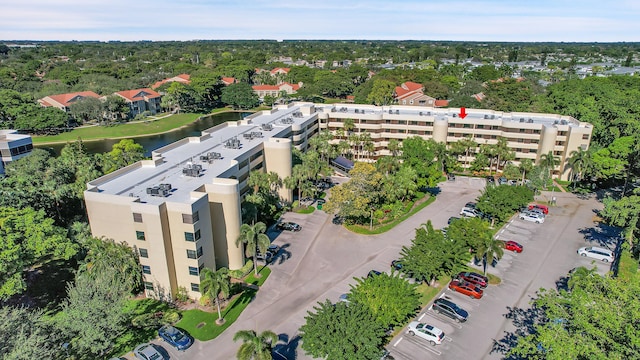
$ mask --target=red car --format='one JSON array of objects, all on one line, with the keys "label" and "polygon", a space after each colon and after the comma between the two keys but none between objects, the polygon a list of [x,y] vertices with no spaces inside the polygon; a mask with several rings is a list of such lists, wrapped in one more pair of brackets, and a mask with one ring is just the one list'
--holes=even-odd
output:
[{"label": "red car", "polygon": [[538,209],[543,212],[544,215],[547,215],[549,211],[549,209],[546,205],[534,204],[530,204],[528,207],[529,210]]},{"label": "red car", "polygon": [[513,251],[519,253],[521,253],[523,250],[523,246],[520,244],[514,241],[510,241],[512,240],[508,241],[505,241],[504,243],[504,247],[506,250]]},{"label": "red car", "polygon": [[487,277],[477,273],[473,272],[461,272],[457,275],[457,279],[459,279],[463,281],[464,282],[468,282],[472,284],[481,288],[486,288],[488,285],[488,281],[489,281]]},{"label": "red car", "polygon": [[477,286],[471,283],[457,279],[451,281],[448,287],[452,290],[456,291],[460,293],[476,299],[480,299],[483,295],[483,290]]}]

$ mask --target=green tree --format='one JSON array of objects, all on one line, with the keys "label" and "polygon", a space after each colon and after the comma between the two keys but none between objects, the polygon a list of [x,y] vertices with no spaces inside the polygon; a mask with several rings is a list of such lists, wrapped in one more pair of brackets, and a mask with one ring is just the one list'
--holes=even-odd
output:
[{"label": "green tree", "polygon": [[542,167],[548,170],[549,174],[549,177],[552,177],[552,175],[556,167],[560,162],[559,158],[554,155],[552,151],[550,151],[546,154],[542,154],[540,157],[540,161],[539,162]]},{"label": "green tree", "polygon": [[417,285],[410,283],[397,274],[389,275],[383,272],[382,275],[364,278],[356,278],[357,285],[351,285],[351,290],[349,297],[351,302],[359,303],[367,307],[380,324],[386,328],[392,325],[401,325],[405,323],[407,319],[415,315],[416,309],[420,307],[420,295],[417,291]]},{"label": "green tree", "polygon": [[417,174],[417,183],[420,188],[436,186],[442,175],[438,165],[436,151],[436,143],[432,141],[428,141],[416,136],[406,139],[402,143],[402,158],[405,164],[409,166],[415,170]]},{"label": "green tree", "polygon": [[103,170],[106,175],[118,169],[132,164],[143,159],[144,159],[144,149],[141,145],[136,143],[131,139],[124,139],[113,145],[112,149],[110,152],[103,154],[102,159]]},{"label": "green tree", "polygon": [[406,198],[413,196],[418,186],[416,182],[416,172],[410,166],[401,166],[399,170],[396,173],[388,175],[384,178],[384,192],[388,202],[392,203],[397,200],[404,202]]},{"label": "green tree", "polygon": [[491,265],[496,261],[501,259],[504,253],[504,244],[502,241],[494,239],[492,236],[486,236],[477,243],[474,253],[477,260],[481,260],[483,263],[483,271],[485,275],[487,270],[487,265]]},{"label": "green tree", "polygon": [[42,210],[36,211],[30,208],[18,209],[6,207],[0,207],[0,299],[4,300],[13,295],[18,294],[26,290],[26,283],[23,277],[23,271],[30,267],[51,259],[68,259],[75,255],[78,249],[77,245],[71,242],[66,236],[66,230],[54,225],[54,220],[46,217]]},{"label": "green tree", "polygon": [[640,224],[640,195],[635,194],[630,196],[626,196],[616,200],[612,198],[608,197],[603,200],[604,208],[599,215],[603,216],[612,225],[624,228],[624,236],[632,249],[637,246],[635,240]]},{"label": "green tree", "polygon": [[584,174],[589,172],[589,171],[592,166],[591,152],[583,150],[582,148],[578,148],[570,153],[570,157],[568,162],[572,169],[573,174],[572,179],[574,183],[574,189],[575,187],[575,183],[582,180]]},{"label": "green tree", "polygon": [[75,102],[69,106],[69,112],[77,121],[81,123],[86,122],[92,120],[102,121],[104,113],[104,106],[103,102],[99,99],[91,97],[87,97]]},{"label": "green tree", "polygon": [[7,334],[0,339],[0,348],[2,351],[0,358],[5,359],[21,360],[42,359],[61,359],[60,345],[64,342],[53,323],[44,316],[42,311],[30,309],[23,307],[13,307],[7,306],[0,308],[0,333]]},{"label": "green tree", "polygon": [[111,239],[105,239],[91,238],[86,245],[86,255],[82,261],[78,271],[77,276],[85,276],[91,279],[97,279],[105,273],[109,273],[125,286],[129,293],[133,294],[141,290],[142,282],[142,277],[138,257],[135,253],[132,248],[125,243],[117,243]]},{"label": "green tree", "polygon": [[220,305],[220,297],[225,298],[229,297],[231,287],[229,273],[227,268],[224,267],[214,271],[208,268],[203,268],[200,275],[201,279],[200,284],[202,295],[215,302],[217,308],[218,316],[216,323],[219,325],[223,324],[225,320],[222,316]]},{"label": "green tree", "polygon": [[270,239],[265,233],[267,228],[265,224],[261,222],[258,222],[253,225],[243,224],[240,228],[240,234],[236,242],[236,246],[245,245],[245,255],[248,257],[253,257],[254,268],[254,272],[257,278],[258,277],[257,266],[257,253],[259,252],[265,255],[270,243]]},{"label": "green tree", "polygon": [[524,184],[526,178],[526,174],[530,172],[533,169],[534,165],[533,161],[530,159],[523,159],[520,161],[519,170],[521,171],[522,175],[522,183]]},{"label": "green tree", "polygon": [[127,328],[128,318],[123,309],[126,302],[128,291],[125,284],[119,281],[116,277],[103,272],[97,279],[82,276],[77,277],[74,284],[69,284],[67,288],[68,297],[62,308],[62,315],[57,317],[59,326],[70,340],[70,349],[74,355],[81,359],[89,359],[102,358],[111,348],[115,340]]},{"label": "green tree", "polygon": [[381,351],[384,341],[384,328],[372,315],[366,307],[357,303],[349,304],[340,301],[335,305],[328,300],[313,307],[314,311],[309,311],[304,323],[299,330],[302,338],[302,348],[306,354],[318,358],[323,358],[337,360],[349,360],[353,359],[374,360],[380,359]]},{"label": "green tree", "polygon": [[492,233],[489,227],[489,223],[486,221],[478,217],[472,217],[468,218],[462,218],[454,221],[448,225],[446,237],[456,242],[460,242],[464,244],[469,248],[474,250],[474,249],[478,248],[479,243],[484,239],[491,236]]},{"label": "green tree", "polygon": [[273,331],[266,330],[259,334],[258,334],[253,330],[242,330],[237,332],[236,332],[233,338],[233,341],[242,340],[242,344],[239,348],[236,356],[238,360],[272,360],[272,352],[273,348],[278,341],[278,337]]},{"label": "green tree", "polygon": [[371,90],[366,99],[368,103],[374,104],[380,106],[390,105],[393,101],[393,95],[395,88],[395,84],[391,81],[383,79],[374,79],[373,82],[373,86]]},{"label": "green tree", "polygon": [[247,83],[236,83],[227,86],[222,90],[221,101],[228,105],[232,105],[236,110],[237,108],[244,109],[250,109],[259,105],[259,99],[257,94],[253,90],[251,86]]},{"label": "green tree", "polygon": [[475,151],[478,145],[470,136],[461,139],[451,145],[451,150],[453,154],[459,155],[464,154],[464,161],[465,169],[469,168],[469,159],[471,152],[475,153]]},{"label": "green tree", "polygon": [[496,219],[503,222],[512,216],[515,211],[526,205],[533,200],[533,191],[524,186],[489,186],[484,189],[477,202],[477,209],[491,217],[492,221],[492,227]]}]

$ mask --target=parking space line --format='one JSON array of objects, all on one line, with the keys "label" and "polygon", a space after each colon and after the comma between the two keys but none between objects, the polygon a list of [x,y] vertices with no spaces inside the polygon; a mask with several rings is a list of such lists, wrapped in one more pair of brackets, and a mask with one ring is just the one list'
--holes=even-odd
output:
[{"label": "parking space line", "polygon": [[393,346],[396,347],[403,339],[403,337],[400,337],[394,344]]},{"label": "parking space line", "polygon": [[426,313],[423,313],[418,319],[418,321],[421,321],[423,317],[424,317]]},{"label": "parking space line", "polygon": [[452,338],[447,336],[446,335],[444,339],[450,342],[452,342]]},{"label": "parking space line", "polygon": [[442,315],[437,312],[434,311],[429,313],[429,317],[430,316],[440,321],[445,322],[459,329],[462,329],[462,325],[454,320],[446,316]]}]

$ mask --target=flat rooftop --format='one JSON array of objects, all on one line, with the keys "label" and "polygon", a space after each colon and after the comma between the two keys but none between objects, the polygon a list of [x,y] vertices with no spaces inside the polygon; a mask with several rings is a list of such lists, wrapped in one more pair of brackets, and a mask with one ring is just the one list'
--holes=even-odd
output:
[{"label": "flat rooftop", "polygon": [[393,115],[426,116],[432,117],[436,120],[460,120],[465,122],[469,122],[475,120],[494,120],[509,121],[521,123],[528,123],[541,124],[549,126],[554,125],[566,125],[572,127],[580,127],[591,126],[590,124],[579,121],[573,117],[554,114],[530,113],[516,112],[510,113],[484,109],[466,109],[467,116],[463,120],[458,117],[460,110],[459,108],[437,108],[417,106],[408,106],[396,105],[376,107],[370,105],[352,104],[339,104],[323,105],[319,104],[315,106],[317,111],[353,114],[356,118],[360,115],[364,114]]},{"label": "flat rooftop", "polygon": [[[285,108],[281,107],[267,112],[257,113],[239,121],[231,121],[203,131],[201,137],[186,138],[163,147],[152,152],[153,160],[159,159],[154,166],[151,161],[146,161],[146,165],[140,162],[117,171],[90,182],[89,186],[97,186],[98,192],[115,195],[138,197],[140,202],[157,205],[167,202],[190,203],[190,193],[202,185],[210,183],[234,165],[238,158],[272,138],[281,138],[288,134],[294,124],[303,124],[316,114],[307,109],[314,104],[302,103]],[[167,196],[153,196],[147,193],[147,189],[159,186],[161,184],[170,184],[172,188]],[[182,172],[188,165],[200,165],[202,169],[198,177],[187,176]],[[217,153],[217,159],[209,160],[201,160],[200,156],[206,156],[210,153]],[[236,140],[239,146],[231,147],[226,146],[229,140]],[[307,108],[304,114],[300,110],[305,107]]]}]

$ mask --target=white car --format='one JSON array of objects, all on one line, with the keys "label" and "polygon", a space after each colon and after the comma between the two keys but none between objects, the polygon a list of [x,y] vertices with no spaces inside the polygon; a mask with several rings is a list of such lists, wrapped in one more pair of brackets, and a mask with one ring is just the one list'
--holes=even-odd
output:
[{"label": "white car", "polygon": [[154,346],[148,343],[144,343],[146,344],[141,344],[137,346],[134,350],[134,354],[137,359],[144,360],[164,360],[163,355],[156,350]]},{"label": "white car", "polygon": [[544,223],[545,219],[544,217],[539,215],[535,213],[527,212],[522,212],[518,215],[520,219],[537,223]]},{"label": "white car", "polygon": [[420,337],[430,342],[430,344],[434,346],[442,343],[445,337],[445,333],[440,329],[431,325],[421,323],[417,321],[414,321],[409,324],[408,331],[410,335]]},{"label": "white car", "polygon": [[593,247],[583,247],[577,250],[577,253],[584,257],[589,257],[606,262],[614,262],[614,256],[612,251],[607,249],[591,246]]},{"label": "white car", "polygon": [[476,211],[477,210],[471,209],[473,208],[463,207],[460,213],[461,216],[468,217],[477,217],[478,215]]}]

